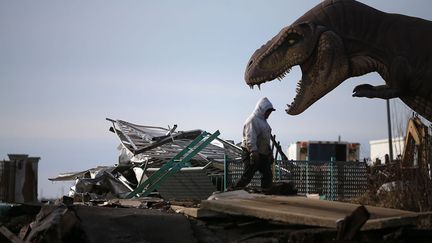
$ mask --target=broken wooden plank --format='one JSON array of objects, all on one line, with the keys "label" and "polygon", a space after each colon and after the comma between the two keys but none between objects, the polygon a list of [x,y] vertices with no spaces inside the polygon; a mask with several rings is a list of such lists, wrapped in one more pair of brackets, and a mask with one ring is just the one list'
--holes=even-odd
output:
[{"label": "broken wooden plank", "polygon": [[9,230],[9,229],[2,225],[0,225],[0,233],[6,237],[9,240],[13,243],[23,243],[23,241],[17,236]]},{"label": "broken wooden plank", "polygon": [[403,226],[412,226],[417,225],[417,223],[419,219],[419,214],[417,213],[413,213],[410,215],[404,215],[392,217],[379,218],[375,219],[369,219],[366,223],[362,228],[361,230],[371,230],[376,229],[391,228]]},{"label": "broken wooden plank", "polygon": [[[332,228],[336,228],[336,221],[344,218],[349,215],[360,205],[340,202],[310,199],[298,196],[282,196],[240,193],[242,194],[236,194],[236,192],[222,193],[212,198],[217,200],[206,200],[201,203],[202,208],[230,214],[249,216],[265,219],[279,221],[291,224],[296,224],[325,227]],[[361,229],[378,229],[382,228],[406,225],[411,225],[418,214],[412,212],[378,207],[366,206],[367,211],[370,213],[370,218]]]},{"label": "broken wooden plank", "polygon": [[369,219],[370,215],[366,208],[362,205],[355,209],[351,214],[347,216],[342,220],[337,221],[337,225],[338,231],[336,240],[352,240],[364,224]]},{"label": "broken wooden plank", "polygon": [[187,216],[188,216],[199,219],[203,218],[218,217],[222,217],[226,214],[219,213],[211,210],[208,210],[200,208],[194,208],[186,207],[175,205],[171,205],[171,209],[172,209],[177,213],[181,213]]}]

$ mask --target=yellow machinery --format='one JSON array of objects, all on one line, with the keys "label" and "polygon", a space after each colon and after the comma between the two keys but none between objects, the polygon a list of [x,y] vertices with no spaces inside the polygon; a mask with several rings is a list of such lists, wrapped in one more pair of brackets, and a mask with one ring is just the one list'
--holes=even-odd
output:
[{"label": "yellow machinery", "polygon": [[421,169],[426,172],[429,170],[431,161],[431,146],[432,146],[428,127],[421,121],[419,117],[416,115],[409,119],[407,127],[405,142],[404,151],[401,163],[402,167],[417,167]]}]

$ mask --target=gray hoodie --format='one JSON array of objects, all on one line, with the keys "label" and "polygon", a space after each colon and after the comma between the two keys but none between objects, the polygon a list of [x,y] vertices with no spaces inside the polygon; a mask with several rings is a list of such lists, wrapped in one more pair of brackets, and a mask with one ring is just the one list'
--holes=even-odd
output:
[{"label": "gray hoodie", "polygon": [[270,146],[271,132],[271,128],[264,116],[264,114],[267,110],[272,109],[274,110],[273,106],[269,100],[265,97],[259,100],[253,112],[247,119],[244,124],[243,132],[243,136],[242,147],[246,148],[250,152],[258,151],[260,154],[269,155],[271,152]]}]

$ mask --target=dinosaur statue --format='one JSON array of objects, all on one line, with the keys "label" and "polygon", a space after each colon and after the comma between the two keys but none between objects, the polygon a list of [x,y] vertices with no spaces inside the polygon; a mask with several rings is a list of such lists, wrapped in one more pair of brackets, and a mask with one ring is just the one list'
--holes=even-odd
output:
[{"label": "dinosaur statue", "polygon": [[302,77],[297,86],[297,94],[293,101],[286,110],[289,115],[299,115],[315,102],[335,88],[344,81],[352,77],[359,76],[372,72],[378,72],[387,84],[375,86],[363,84],[354,88],[352,96],[384,99],[399,98],[411,108],[430,121],[432,121],[432,22],[423,19],[396,14],[391,14],[380,11],[354,0],[326,0],[313,8],[289,26],[284,28],[275,36],[253,54],[249,61],[245,74],[246,83],[251,87],[276,79],[282,80],[289,72],[292,66],[301,65]]}]

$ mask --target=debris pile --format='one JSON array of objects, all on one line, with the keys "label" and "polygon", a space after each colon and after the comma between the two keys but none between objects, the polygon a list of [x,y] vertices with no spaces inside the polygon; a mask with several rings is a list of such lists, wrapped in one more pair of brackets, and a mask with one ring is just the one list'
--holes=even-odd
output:
[{"label": "debris pile", "polygon": [[101,166],[79,172],[61,174],[54,178],[50,178],[51,181],[76,181],[69,194],[76,201],[102,200],[104,199],[142,197],[157,193],[166,200],[200,200],[205,199],[215,191],[223,191],[226,187],[224,180],[224,167],[226,160],[239,160],[241,156],[241,148],[218,137],[219,130],[212,134],[202,130],[176,131],[177,125],[168,128],[139,125],[120,120],[106,119],[113,124],[109,130],[117,135],[120,142],[118,149],[120,152],[118,164],[111,166]]}]

